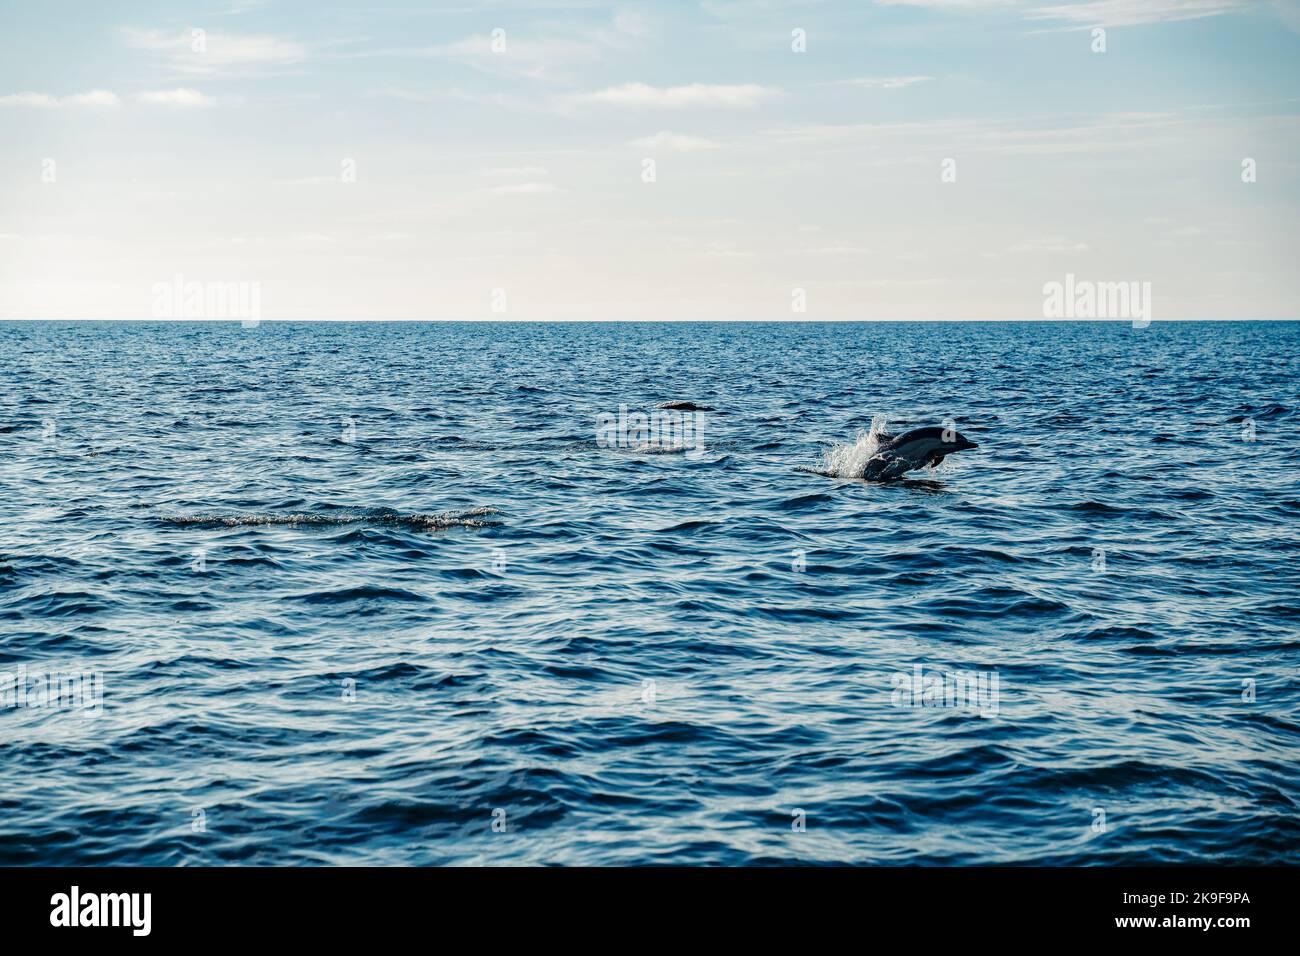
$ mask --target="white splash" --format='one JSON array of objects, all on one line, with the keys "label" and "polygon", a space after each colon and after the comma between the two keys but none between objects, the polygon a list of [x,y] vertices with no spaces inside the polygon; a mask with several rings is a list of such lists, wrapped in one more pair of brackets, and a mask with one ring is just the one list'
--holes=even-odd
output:
[{"label": "white splash", "polygon": [[853,442],[836,444],[824,454],[819,464],[814,470],[818,473],[831,477],[846,478],[863,478],[868,463],[878,452],[881,440],[890,437],[884,417],[876,417],[869,431],[860,431]]}]

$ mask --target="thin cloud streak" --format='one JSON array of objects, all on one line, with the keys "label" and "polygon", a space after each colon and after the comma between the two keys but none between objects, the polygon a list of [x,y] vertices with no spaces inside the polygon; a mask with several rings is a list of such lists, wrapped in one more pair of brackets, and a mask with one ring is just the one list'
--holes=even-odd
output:
[{"label": "thin cloud streak", "polygon": [[216,104],[216,100],[196,90],[189,88],[176,88],[178,89],[144,92],[136,95],[136,100],[142,104],[173,106],[189,108],[199,108],[208,107]]},{"label": "thin cloud streak", "polygon": [[829,82],[821,85],[826,86],[844,86],[874,89],[900,89],[931,81],[934,77],[922,75],[916,76],[898,76],[853,78]]},{"label": "thin cloud streak", "polygon": [[716,85],[697,83],[682,86],[658,87],[639,82],[632,82],[577,96],[578,101],[595,104],[633,108],[666,109],[715,108],[734,109],[753,109],[765,102],[783,96],[783,90],[756,84]]},{"label": "thin cloud streak", "polygon": [[87,92],[62,96],[26,91],[14,94],[0,95],[0,106],[10,106],[44,108],[79,107],[116,107],[121,105],[121,99],[115,93],[105,90],[93,90]]},{"label": "thin cloud streak", "polygon": [[663,130],[651,136],[642,137],[632,141],[629,145],[641,149],[655,151],[684,152],[683,153],[706,151],[720,148],[721,144],[710,139]]},{"label": "thin cloud streak", "polygon": [[266,35],[239,35],[203,31],[200,36],[193,31],[168,32],[154,29],[145,30],[127,27],[121,30],[122,39],[129,48],[159,55],[173,71],[191,74],[210,74],[219,72],[262,71],[297,65],[308,59],[311,53],[305,45],[292,40]]}]

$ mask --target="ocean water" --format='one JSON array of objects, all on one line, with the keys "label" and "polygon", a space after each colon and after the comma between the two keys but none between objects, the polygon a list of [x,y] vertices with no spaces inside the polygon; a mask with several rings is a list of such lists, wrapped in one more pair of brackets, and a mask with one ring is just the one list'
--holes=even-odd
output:
[{"label": "ocean water", "polygon": [[[1300,324],[794,324],[156,324],[0,323],[0,864],[1103,864],[1291,862],[1300,843],[1298,371]],[[950,422],[981,447],[889,485],[853,479],[858,437],[882,417],[892,430]],[[619,446],[601,426],[675,399],[702,403],[691,442]]]}]

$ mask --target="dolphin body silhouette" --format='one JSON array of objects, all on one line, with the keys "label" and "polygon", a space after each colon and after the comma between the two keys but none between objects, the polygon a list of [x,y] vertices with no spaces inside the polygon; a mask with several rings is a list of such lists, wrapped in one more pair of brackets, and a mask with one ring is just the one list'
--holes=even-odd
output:
[{"label": "dolphin body silhouette", "polygon": [[880,435],[876,452],[866,465],[863,476],[867,481],[883,481],[895,479],[910,471],[937,465],[949,454],[980,447],[954,430],[931,426],[911,430],[897,436]]}]

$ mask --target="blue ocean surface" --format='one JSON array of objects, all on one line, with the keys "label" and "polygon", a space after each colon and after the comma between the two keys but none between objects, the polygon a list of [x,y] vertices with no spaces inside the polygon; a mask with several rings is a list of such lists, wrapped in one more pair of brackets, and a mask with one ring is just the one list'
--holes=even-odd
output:
[{"label": "blue ocean surface", "polygon": [[[1231,864],[1293,862],[1300,839],[1300,539],[1298,323],[445,324],[7,323],[0,330],[0,864]],[[853,478],[873,419],[893,431],[949,423],[980,446],[894,483]],[[694,444],[624,442],[598,431],[672,401],[696,402]]]}]

